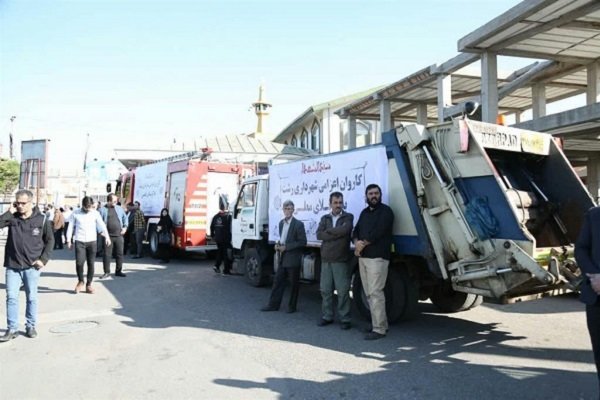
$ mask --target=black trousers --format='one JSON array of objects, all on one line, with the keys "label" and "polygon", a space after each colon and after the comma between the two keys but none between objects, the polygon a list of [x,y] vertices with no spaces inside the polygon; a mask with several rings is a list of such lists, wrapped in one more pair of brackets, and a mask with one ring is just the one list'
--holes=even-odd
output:
[{"label": "black trousers", "polygon": [[217,268],[224,262],[224,272],[227,273],[231,271],[232,264],[232,260],[228,257],[228,249],[232,247],[230,243],[217,243],[217,250],[215,264]]},{"label": "black trousers", "polygon": [[54,238],[55,240],[54,249],[63,249],[63,228],[57,229],[59,230],[54,231]]},{"label": "black trousers", "polygon": [[110,267],[111,259],[114,257],[116,261],[116,273],[122,272],[123,263],[124,245],[124,238],[121,236],[110,236],[111,244],[110,246],[105,246],[104,250],[103,259],[103,269],[105,274],[110,274]]},{"label": "black trousers", "polygon": [[64,241],[61,237],[61,241],[67,242],[67,233],[69,224],[70,223],[65,221],[64,228],[63,226],[63,231]]},{"label": "black trousers", "polygon": [[295,310],[297,306],[297,302],[299,293],[299,289],[300,267],[287,267],[285,268],[280,266],[276,273],[274,282],[270,298],[269,306],[279,309],[281,303],[286,285],[286,281],[289,281],[291,285],[291,291],[288,304],[288,310]]},{"label": "black trousers", "polygon": [[596,365],[599,385],[599,391],[600,389],[600,303],[596,301],[596,304],[592,305],[586,305],[586,314],[587,324],[591,340],[592,348]]},{"label": "black trousers", "polygon": [[96,241],[88,242],[75,241],[76,270],[79,282],[84,282],[83,268],[86,261],[88,266],[87,273],[87,285],[90,285],[92,283],[94,275],[94,266],[96,255]]},{"label": "black trousers", "polygon": [[132,242],[131,238],[132,234],[131,230],[128,228],[124,236],[124,249],[123,254],[125,255],[127,254],[131,251],[132,254],[135,250],[132,246]]},{"label": "black trousers", "polygon": [[134,231],[134,237],[135,239],[137,256],[140,257],[144,256],[143,255],[143,241],[145,232],[143,229],[141,229]]},{"label": "black trousers", "polygon": [[96,255],[97,256],[103,256],[104,252],[105,242],[105,237],[99,234],[97,236]]},{"label": "black trousers", "polygon": [[169,262],[171,257],[171,245],[169,244],[159,244],[158,247],[158,254],[160,259],[165,262]]}]

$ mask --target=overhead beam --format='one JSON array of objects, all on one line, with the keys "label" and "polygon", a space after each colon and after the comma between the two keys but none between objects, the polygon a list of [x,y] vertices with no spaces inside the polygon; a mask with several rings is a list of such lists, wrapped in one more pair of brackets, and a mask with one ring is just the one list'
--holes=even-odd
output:
[{"label": "overhead beam", "polygon": [[519,128],[543,132],[550,131],[553,129],[575,125],[598,120],[600,113],[600,103],[597,103],[585,106],[559,113],[549,115],[535,120],[531,120],[523,122],[514,126]]},{"label": "overhead beam", "polygon": [[457,56],[445,62],[438,66],[432,66],[430,70],[432,74],[451,74],[456,71],[466,66],[471,64],[479,59],[481,57],[477,54],[471,53],[462,53]]},{"label": "overhead beam", "polygon": [[496,35],[506,29],[512,26],[517,22],[526,18],[534,14],[545,7],[555,2],[555,0],[531,0],[522,2],[518,4],[479,28],[463,37],[458,41],[457,46],[459,52],[466,52],[479,51],[482,49],[477,49],[478,44]]},{"label": "overhead beam", "polygon": [[510,56],[530,58],[536,58],[559,61],[567,63],[571,63],[583,65],[587,64],[593,60],[593,58],[582,57],[574,56],[568,56],[557,54],[553,54],[534,51],[527,50],[505,49],[500,50],[496,53],[500,55]]}]

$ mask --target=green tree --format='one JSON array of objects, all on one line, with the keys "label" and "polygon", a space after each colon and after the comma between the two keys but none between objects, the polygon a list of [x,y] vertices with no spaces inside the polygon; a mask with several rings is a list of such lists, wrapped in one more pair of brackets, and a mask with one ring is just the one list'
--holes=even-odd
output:
[{"label": "green tree", "polygon": [[18,186],[19,180],[19,163],[14,160],[0,160],[0,193],[10,193],[15,190]]}]

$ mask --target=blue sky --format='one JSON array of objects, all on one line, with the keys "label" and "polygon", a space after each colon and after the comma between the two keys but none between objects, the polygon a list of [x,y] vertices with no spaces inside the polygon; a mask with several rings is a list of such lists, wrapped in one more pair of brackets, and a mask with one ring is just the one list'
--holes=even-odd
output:
[{"label": "blue sky", "polygon": [[254,131],[256,120],[248,106],[257,98],[259,84],[264,81],[268,101],[274,105],[268,127],[275,134],[311,105],[395,81],[430,64],[440,63],[456,55],[456,42],[462,37],[518,3],[514,1],[423,0],[419,2],[328,0],[316,1],[230,1],[44,0],[0,0],[0,141],[7,151],[11,116],[16,116],[13,129],[16,139],[51,138],[51,162],[67,166],[81,166],[86,133],[90,133],[92,157],[107,157],[113,148],[169,147],[175,137],[179,142],[196,137]]}]

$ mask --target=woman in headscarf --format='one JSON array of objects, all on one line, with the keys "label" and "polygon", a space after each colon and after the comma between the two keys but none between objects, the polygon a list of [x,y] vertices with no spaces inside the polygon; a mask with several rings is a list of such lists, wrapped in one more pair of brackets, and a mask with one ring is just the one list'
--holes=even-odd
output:
[{"label": "woman in headscarf", "polygon": [[160,215],[160,219],[157,225],[157,231],[159,239],[158,249],[158,253],[161,259],[160,263],[170,263],[171,243],[173,224],[171,217],[169,216],[169,212],[167,208],[162,208]]}]

